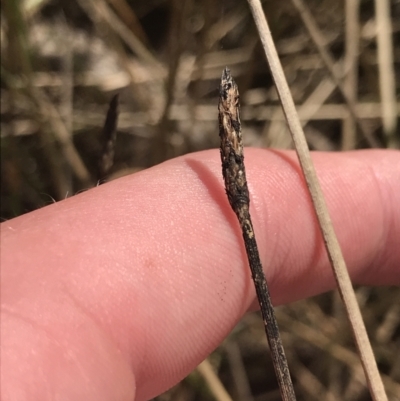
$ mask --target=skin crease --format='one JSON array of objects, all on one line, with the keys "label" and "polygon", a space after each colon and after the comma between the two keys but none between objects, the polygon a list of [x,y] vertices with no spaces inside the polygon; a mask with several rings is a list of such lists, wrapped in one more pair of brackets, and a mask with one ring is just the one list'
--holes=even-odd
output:
[{"label": "skin crease", "polygon": [[[224,193],[219,155],[217,149],[186,155],[138,173],[114,181],[52,205],[1,224],[1,400],[6,401],[41,400],[146,400],[159,394],[178,382],[219,345],[247,310],[254,308],[254,293],[238,224]],[[375,150],[344,153],[313,153],[314,162],[353,282],[366,285],[400,285],[400,152]],[[301,173],[294,153],[247,148],[244,153],[251,198],[251,212],[262,261],[275,305],[291,302],[332,289],[335,284]]]}]

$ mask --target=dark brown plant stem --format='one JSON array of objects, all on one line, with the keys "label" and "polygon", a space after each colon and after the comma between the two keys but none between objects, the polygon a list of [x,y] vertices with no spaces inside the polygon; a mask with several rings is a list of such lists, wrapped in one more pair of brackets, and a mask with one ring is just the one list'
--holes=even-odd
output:
[{"label": "dark brown plant stem", "polygon": [[239,112],[239,95],[238,88],[230,73],[229,69],[225,68],[221,78],[219,102],[219,133],[221,140],[221,149],[222,171],[229,202],[239,221],[241,227],[246,250],[255,287],[263,318],[266,333],[276,374],[283,401],[292,401],[296,399],[285,354],[280,337],[276,319],[266,280],[261,263],[249,210],[250,200],[245,171],[241,127]]},{"label": "dark brown plant stem", "polygon": [[117,129],[118,109],[118,105],[119,95],[117,94],[111,99],[105,122],[102,133],[102,137],[103,147],[98,166],[98,183],[99,185],[103,183],[112,166],[114,162],[115,145]]}]

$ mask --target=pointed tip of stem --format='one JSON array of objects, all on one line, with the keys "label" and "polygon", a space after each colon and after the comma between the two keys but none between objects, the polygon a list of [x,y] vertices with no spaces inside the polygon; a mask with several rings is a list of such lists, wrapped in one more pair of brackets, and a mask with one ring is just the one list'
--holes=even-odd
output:
[{"label": "pointed tip of stem", "polygon": [[227,67],[225,67],[222,73],[221,81],[222,80],[229,80],[230,76],[231,78],[230,69]]}]

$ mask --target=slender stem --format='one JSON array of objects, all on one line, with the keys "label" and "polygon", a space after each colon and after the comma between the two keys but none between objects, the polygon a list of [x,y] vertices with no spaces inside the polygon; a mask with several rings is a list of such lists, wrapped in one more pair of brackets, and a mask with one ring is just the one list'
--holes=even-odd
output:
[{"label": "slender stem", "polygon": [[322,235],[328,255],[348,317],[350,321],[370,391],[374,401],[388,401],[370,343],[345,262],[331,221],[326,203],[321,189],[305,138],[287,82],[263,11],[259,0],[248,0],[272,74],[295,146],[296,150],[319,223]]},{"label": "slender stem", "polygon": [[99,185],[105,182],[104,180],[109,172],[114,162],[115,146],[117,131],[118,108],[119,96],[118,94],[111,99],[109,107],[103,129],[102,134],[103,147],[101,155],[98,166],[98,185]]},{"label": "slender stem", "polygon": [[241,227],[246,250],[255,287],[263,318],[266,333],[276,374],[283,401],[295,401],[296,399],[289,371],[285,354],[280,337],[276,319],[266,280],[261,263],[249,210],[250,200],[245,171],[241,127],[239,112],[239,95],[238,88],[231,75],[229,69],[225,68],[222,74],[220,88],[219,111],[219,133],[221,140],[221,150],[222,169],[225,186],[229,202],[239,221]]},{"label": "slender stem", "polygon": [[390,0],[375,0],[377,44],[378,67],[379,75],[379,87],[380,91],[383,129],[387,138],[388,147],[396,149],[400,145],[400,141],[396,135],[397,121],[396,98],[396,79],[395,68],[393,60],[394,49],[392,36],[393,32],[390,7]]}]

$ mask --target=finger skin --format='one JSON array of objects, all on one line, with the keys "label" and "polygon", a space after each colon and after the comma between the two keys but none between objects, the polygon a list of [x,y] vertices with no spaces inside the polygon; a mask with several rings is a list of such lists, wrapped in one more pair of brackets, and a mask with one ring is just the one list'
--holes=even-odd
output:
[{"label": "finger skin", "polygon": [[[239,226],[224,193],[218,151],[213,150],[186,155],[133,175],[119,179],[66,200],[1,224],[1,296],[2,310],[1,341],[1,399],[5,401],[62,399],[67,400],[146,400],[169,388],[186,375],[219,344],[253,303],[255,297]],[[400,285],[400,151],[362,151],[336,154],[314,153],[313,158],[336,232],[353,281],[365,285]],[[294,153],[245,148],[245,160],[251,198],[251,212],[261,257],[274,304],[287,303],[332,289],[335,285],[308,194]]]}]

